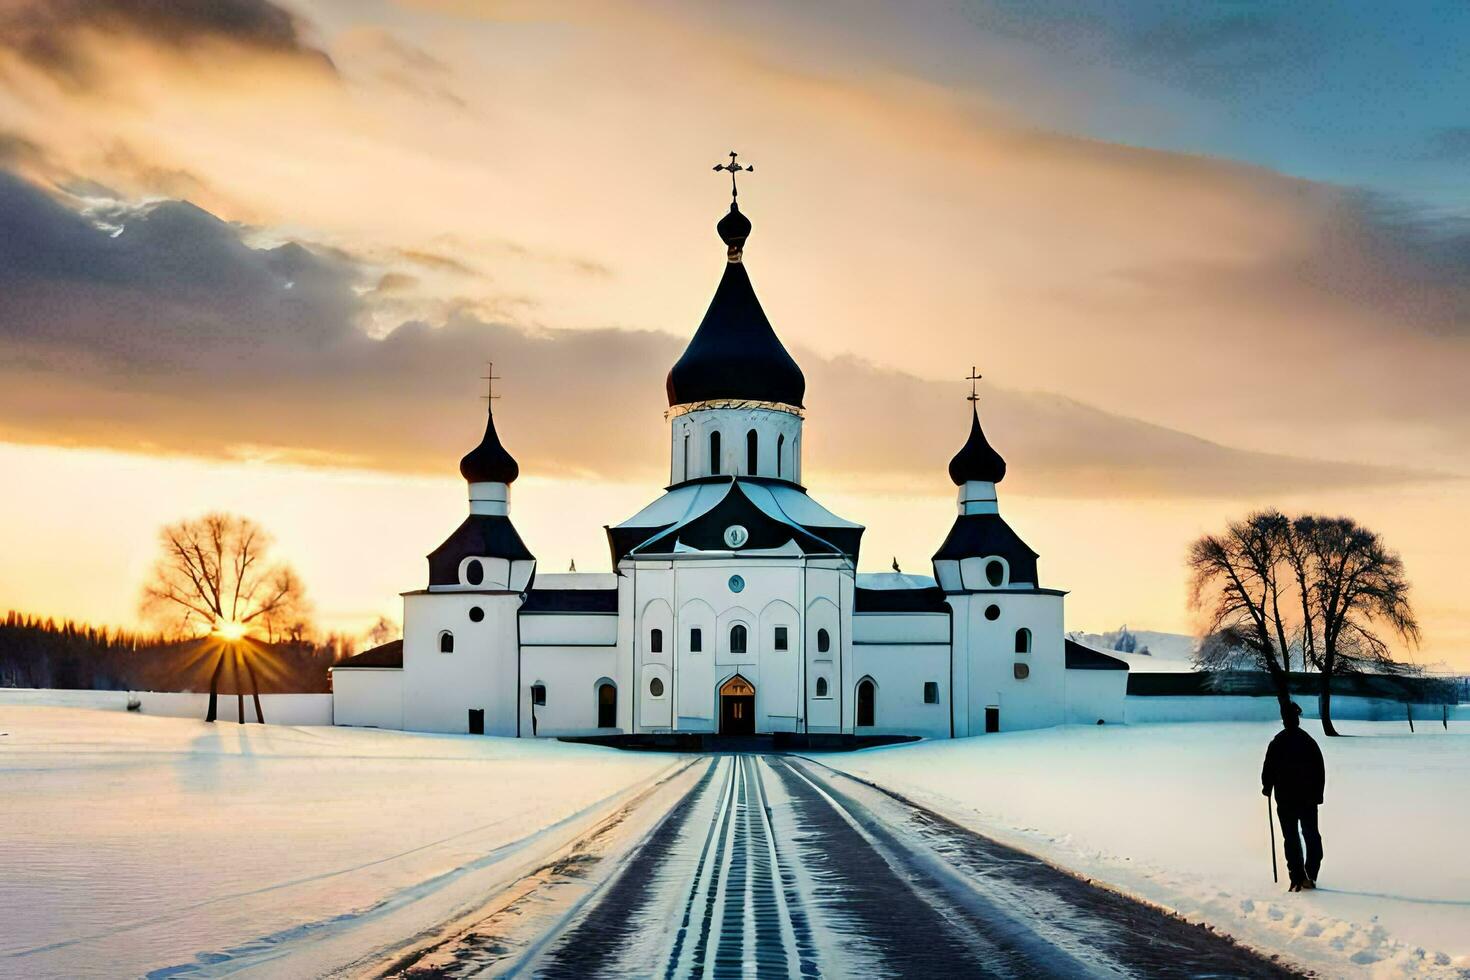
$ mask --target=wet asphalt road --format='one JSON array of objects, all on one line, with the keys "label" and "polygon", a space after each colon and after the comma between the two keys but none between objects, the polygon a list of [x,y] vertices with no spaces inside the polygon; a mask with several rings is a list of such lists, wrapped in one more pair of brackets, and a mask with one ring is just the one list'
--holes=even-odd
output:
[{"label": "wet asphalt road", "polygon": [[1036,859],[983,838],[910,803],[802,758],[771,755],[730,755],[713,758],[699,780],[586,907],[542,940],[527,960],[499,966],[516,974],[552,978],[619,977],[1288,977],[1296,974],[1198,926],[1063,873]]}]

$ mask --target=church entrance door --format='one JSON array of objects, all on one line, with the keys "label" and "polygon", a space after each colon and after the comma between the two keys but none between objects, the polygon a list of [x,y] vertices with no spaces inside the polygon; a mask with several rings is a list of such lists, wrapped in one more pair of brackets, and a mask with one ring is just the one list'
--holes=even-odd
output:
[{"label": "church entrance door", "polygon": [[736,674],[720,687],[720,735],[750,735],[755,733],[755,689],[742,675]]}]

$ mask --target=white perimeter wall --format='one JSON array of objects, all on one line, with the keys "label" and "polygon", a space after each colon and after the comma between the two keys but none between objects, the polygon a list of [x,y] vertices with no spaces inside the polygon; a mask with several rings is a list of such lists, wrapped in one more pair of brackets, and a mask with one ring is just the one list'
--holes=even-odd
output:
[{"label": "white perimeter wall", "polygon": [[[164,717],[207,718],[208,693],[176,692],[141,692],[6,688],[0,690],[0,704],[36,705],[126,711],[130,701],[138,700],[140,713]],[[259,696],[267,724],[307,726],[326,726],[332,724],[333,694],[268,694]],[[218,696],[218,720],[239,722],[236,694]],[[254,722],[256,717],[251,695],[245,695],[245,721]]]},{"label": "white perimeter wall", "polygon": [[333,722],[338,725],[392,729],[403,729],[403,699],[402,670],[390,668],[349,668],[332,671],[333,701]]},{"label": "white perimeter wall", "polygon": [[[1276,721],[1281,717],[1278,703],[1275,697],[1207,696],[1127,696],[1125,708],[1126,721],[1131,724],[1206,721]],[[1406,705],[1396,701],[1337,695],[1332,698],[1332,715],[1335,720],[1407,721]],[[1439,722],[1442,717],[1440,705],[1411,705],[1415,723]],[[1293,700],[1302,707],[1304,717],[1320,717],[1316,696],[1296,696]],[[1463,717],[1470,706],[1449,707],[1449,718]]]},{"label": "white perimeter wall", "polygon": [[1095,724],[1100,720],[1110,724],[1125,723],[1127,698],[1126,691],[1129,672],[1125,670],[1103,670],[1069,669],[1064,672],[1067,709],[1066,720],[1068,724]]}]

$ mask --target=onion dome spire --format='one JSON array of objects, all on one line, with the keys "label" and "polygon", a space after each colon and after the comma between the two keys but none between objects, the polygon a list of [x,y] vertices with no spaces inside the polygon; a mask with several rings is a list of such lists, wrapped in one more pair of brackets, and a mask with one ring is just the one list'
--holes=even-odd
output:
[{"label": "onion dome spire", "polygon": [[968,399],[972,406],[972,423],[966,443],[950,462],[948,469],[951,480],[959,487],[969,482],[999,483],[1006,473],[1006,461],[989,443],[979,423],[975,382],[981,378],[972,366],[972,374],[968,379],[972,384],[972,390]]},{"label": "onion dome spire", "polygon": [[496,430],[493,414],[493,402],[498,396],[493,395],[493,363],[486,379],[490,386],[487,396],[487,419],[485,431],[479,444],[460,460],[460,474],[469,483],[498,483],[511,484],[519,475],[519,465],[502,444]]},{"label": "onion dome spire", "polygon": [[728,213],[717,223],[717,232],[727,248],[727,265],[713,299],[690,344],[668,374],[666,386],[670,406],[725,399],[774,402],[801,408],[805,390],[805,376],[781,343],[757,299],[743,260],[743,250],[753,225],[739,209],[733,185],[735,173],[754,169],[735,162],[733,152],[731,163],[714,168],[732,172],[732,199]]}]

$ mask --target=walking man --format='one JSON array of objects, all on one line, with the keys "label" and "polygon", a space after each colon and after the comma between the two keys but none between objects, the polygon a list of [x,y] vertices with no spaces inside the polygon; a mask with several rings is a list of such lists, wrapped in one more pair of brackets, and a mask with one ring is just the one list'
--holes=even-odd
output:
[{"label": "walking man", "polygon": [[[1262,794],[1268,797],[1275,791],[1276,806],[1282,830],[1285,855],[1290,877],[1290,892],[1314,889],[1323,856],[1322,842],[1318,827],[1317,807],[1322,803],[1325,784],[1325,768],[1322,755],[1316,741],[1300,727],[1301,707],[1292,701],[1282,714],[1284,728],[1272,740],[1267,750],[1262,773]],[[1303,855],[1303,838],[1305,842],[1305,861]]]}]

